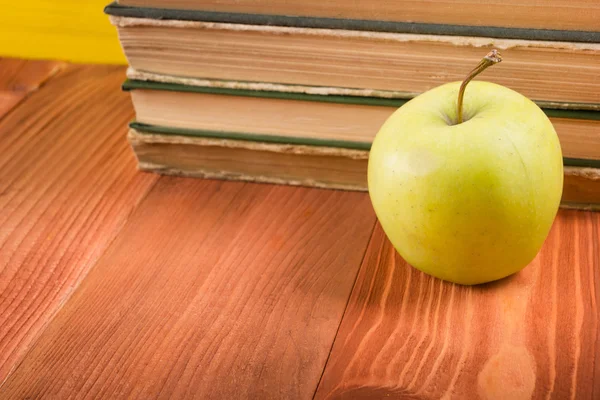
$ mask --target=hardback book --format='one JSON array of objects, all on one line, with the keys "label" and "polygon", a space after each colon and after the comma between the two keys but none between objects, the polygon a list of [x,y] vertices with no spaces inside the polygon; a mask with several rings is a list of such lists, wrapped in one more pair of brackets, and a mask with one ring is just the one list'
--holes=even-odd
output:
[{"label": "hardback book", "polygon": [[239,19],[248,14],[255,20],[260,17],[275,24],[295,21],[296,25],[303,23],[318,23],[320,19],[342,25],[368,29],[407,30],[411,29],[413,33],[429,33],[436,29],[448,32],[453,29],[468,35],[480,31],[489,32],[491,27],[504,30],[504,34],[534,29],[550,31],[563,30],[572,33],[579,31],[598,31],[598,22],[600,18],[600,7],[595,0],[507,0],[500,2],[495,2],[464,0],[434,0],[430,1],[414,0],[331,0],[327,1],[315,0],[294,1],[286,0],[118,0],[119,5],[124,6],[170,10],[186,10],[201,11],[214,18],[220,14],[237,14]]},{"label": "hardback book", "polygon": [[[351,190],[367,190],[366,175],[369,148],[376,133],[383,123],[405,100],[330,94],[311,94],[310,88],[291,88],[280,85],[262,88],[238,82],[206,81],[204,86],[196,86],[138,80],[128,80],[123,87],[130,91],[136,112],[136,121],[131,124],[129,139],[143,170],[182,175],[301,185]],[[564,204],[581,208],[600,203],[600,141],[597,133],[600,126],[600,112],[545,109],[558,133],[564,157],[565,181]],[[144,77],[134,71],[129,71],[129,77]],[[469,112],[468,95],[465,101],[465,114]]]},{"label": "hardback book", "polygon": [[[387,118],[408,100],[332,94],[312,94],[311,88],[300,88],[281,85],[247,85],[242,82],[204,80],[202,85],[189,85],[141,80],[126,81],[122,87],[130,92],[136,114],[136,124],[171,130],[175,133],[184,133],[232,139],[249,138],[255,141],[305,145],[319,145],[329,147],[368,150],[375,135]],[[561,110],[543,108],[555,127],[560,140],[566,165],[600,167],[600,112],[587,110]],[[467,115],[470,107],[467,87],[464,108]],[[128,76],[141,78],[145,76],[130,70]]]},{"label": "hardback book", "polygon": [[444,83],[462,80],[467,73],[492,46],[501,51],[505,61],[491,73],[486,71],[480,78],[511,88],[536,101],[546,103],[547,108],[600,109],[600,43],[549,41],[380,32],[337,29],[323,29],[197,21],[143,18],[145,14],[137,9],[131,9],[139,18],[112,16],[112,21],[117,27],[121,43],[131,67],[139,71],[165,76],[228,80],[353,89],[370,97],[409,98]]},{"label": "hardback book", "polygon": [[[367,183],[368,150],[353,149],[319,145],[304,145],[289,143],[260,142],[255,136],[242,139],[229,139],[225,136],[199,134],[156,127],[133,124],[128,134],[128,138],[137,158],[141,170],[164,174],[195,177],[305,186],[332,189],[363,191],[368,190]],[[600,210],[600,168],[565,166],[561,207],[570,208]]]}]

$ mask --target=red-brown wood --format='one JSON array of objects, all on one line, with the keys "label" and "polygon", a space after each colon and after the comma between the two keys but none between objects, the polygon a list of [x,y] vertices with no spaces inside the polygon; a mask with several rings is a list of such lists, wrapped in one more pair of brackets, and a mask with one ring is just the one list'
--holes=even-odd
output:
[{"label": "red-brown wood", "polygon": [[[50,319],[68,298],[89,269],[94,264],[122,227],[128,216],[156,180],[155,176],[136,172],[135,160],[126,141],[126,125],[133,115],[128,97],[118,89],[124,78],[124,69],[112,67],[69,67],[21,103],[0,121],[0,243],[0,383],[6,378]],[[24,66],[19,72],[40,70]],[[35,82],[25,79],[21,82]]]},{"label": "red-brown wood", "polygon": [[499,282],[468,289],[429,278],[402,262],[378,226],[370,236],[375,219],[366,194],[264,185],[162,177],[136,172],[134,156],[125,140],[126,125],[133,115],[128,97],[118,89],[124,78],[123,68],[69,66],[35,90],[52,72],[11,60],[11,68],[0,68],[0,93],[15,91],[11,79],[27,88],[0,121],[0,398],[271,398],[284,399],[311,398],[318,386],[316,398],[519,398],[595,399],[600,397],[600,336],[599,332],[600,274],[600,213],[561,211],[540,256],[521,273]]},{"label": "red-brown wood", "polygon": [[366,194],[279,186],[171,178],[162,178],[131,218],[119,236],[49,326],[25,359],[0,390],[0,398],[65,398],[70,396],[93,398],[303,399],[312,398],[322,372],[366,247],[375,219]]},{"label": "red-brown wood", "polygon": [[18,59],[4,58],[0,58],[0,118],[6,114],[24,98],[30,93],[36,90],[48,79],[65,67],[65,64],[57,61],[30,61]]},{"label": "red-brown wood", "polygon": [[398,256],[379,226],[375,230],[316,396],[320,399],[409,399],[463,399],[470,398],[493,399],[596,399],[600,397],[600,340],[599,327],[600,279],[600,213],[561,211],[539,256],[520,273],[498,282],[475,287],[463,287],[436,280],[412,268]]}]

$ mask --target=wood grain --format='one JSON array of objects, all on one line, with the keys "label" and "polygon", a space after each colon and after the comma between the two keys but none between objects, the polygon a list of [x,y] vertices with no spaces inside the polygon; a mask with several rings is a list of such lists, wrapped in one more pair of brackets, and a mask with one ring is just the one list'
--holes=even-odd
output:
[{"label": "wood grain", "polygon": [[462,287],[431,278],[407,265],[396,253],[379,226],[375,230],[316,396],[320,399],[440,399],[591,399],[600,398],[600,344],[598,304],[600,300],[600,213],[561,211],[541,252],[533,262],[518,274],[498,282],[476,287]]},{"label": "wood grain", "polygon": [[[118,89],[124,78],[123,68],[99,67],[69,67],[28,98],[0,121],[0,246],[0,382],[2,382],[23,356],[47,323],[69,296],[118,233],[129,215],[157,178],[136,172],[134,157],[126,141],[126,126],[133,113],[128,97]],[[20,80],[25,87],[34,87],[36,80]],[[33,70],[25,66],[17,71]]]},{"label": "wood grain", "polygon": [[30,93],[36,90],[48,79],[65,67],[65,64],[57,61],[32,61],[8,58],[0,58],[0,118],[6,114]]},{"label": "wood grain", "polygon": [[279,186],[164,177],[135,212],[119,236],[46,330],[20,366],[0,390],[0,398],[90,398],[307,399],[312,397],[323,369],[375,220],[367,194]]}]

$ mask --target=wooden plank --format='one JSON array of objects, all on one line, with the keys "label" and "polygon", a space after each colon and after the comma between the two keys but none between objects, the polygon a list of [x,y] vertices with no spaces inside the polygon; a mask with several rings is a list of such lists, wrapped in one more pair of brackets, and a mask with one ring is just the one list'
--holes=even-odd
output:
[{"label": "wooden plank", "polygon": [[126,126],[133,113],[128,97],[118,89],[124,78],[124,68],[98,67],[69,67],[22,103],[0,122],[0,246],[0,383],[19,361],[50,319],[67,299],[123,226],[127,217],[158,178],[137,172],[134,157],[126,141]]},{"label": "wooden plank", "polygon": [[0,398],[137,398],[310,399],[314,394],[371,233],[375,219],[367,194],[293,187],[164,177],[135,212],[122,232],[46,330],[20,366],[0,390]]},{"label": "wooden plank", "polygon": [[30,93],[36,90],[48,79],[65,67],[65,64],[55,61],[30,61],[18,59],[4,58],[0,58],[0,118],[6,114]]},{"label": "wooden plank", "polygon": [[561,211],[541,252],[531,264],[518,274],[498,282],[475,287],[462,287],[431,278],[407,265],[394,250],[378,225],[374,233],[317,393],[317,399],[437,399],[441,398],[524,399],[598,399],[600,395],[600,344],[598,304],[600,300],[600,213]]}]

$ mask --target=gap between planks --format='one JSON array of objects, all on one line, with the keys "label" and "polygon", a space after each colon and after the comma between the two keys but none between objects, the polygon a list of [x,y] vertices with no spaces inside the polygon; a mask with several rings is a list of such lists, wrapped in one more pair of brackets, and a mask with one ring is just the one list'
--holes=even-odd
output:
[{"label": "gap between planks", "polygon": [[0,58],[0,120],[4,117],[28,96],[36,91],[55,75],[66,68],[66,64],[58,61],[32,61],[10,58]]},{"label": "gap between planks", "polygon": [[[353,282],[351,291],[343,311],[342,316],[339,323],[337,328],[332,342],[322,371],[317,384],[312,395],[312,399],[315,399],[318,391],[319,386],[323,378],[327,365],[329,362],[334,345],[339,334],[340,328],[344,319],[350,303],[352,295],[356,287],[362,266],[365,262],[368,252],[370,245],[367,245],[361,258],[361,262],[360,263],[361,267],[357,272]],[[379,222],[375,221],[371,229],[371,233],[369,235],[369,244],[370,244],[373,239],[373,236],[378,223]]]},{"label": "gap between planks", "polygon": [[124,68],[97,66],[66,66],[50,62],[33,62],[18,60],[1,60],[0,65],[7,66],[0,77],[0,91],[16,89],[20,97],[11,110],[0,119],[0,152],[5,155],[0,162],[0,277],[0,316],[0,383],[4,381],[19,363],[56,313],[62,307],[89,270],[123,227],[128,217],[155,183],[157,177],[137,172],[134,158],[125,139],[127,123],[134,114],[127,95],[119,90],[124,78]]},{"label": "gap between planks", "polygon": [[395,251],[378,224],[372,238],[317,392],[316,399],[417,398],[423,399],[478,398],[486,399],[503,398],[596,399],[600,390],[600,285],[600,213],[560,210],[544,246],[534,261],[522,271],[503,280],[473,287],[458,286],[434,279],[409,266]]},{"label": "gap between planks", "polygon": [[57,315],[0,391],[0,397],[46,396],[133,397],[183,397],[192,393],[202,398],[311,398],[318,382],[355,279],[375,218],[366,194],[280,186],[165,177],[160,179],[108,250]]}]

